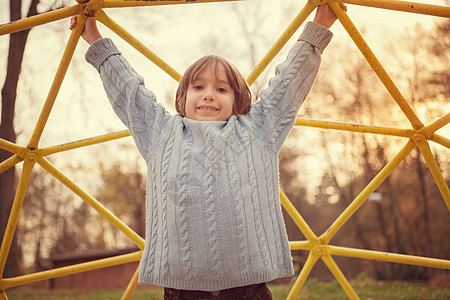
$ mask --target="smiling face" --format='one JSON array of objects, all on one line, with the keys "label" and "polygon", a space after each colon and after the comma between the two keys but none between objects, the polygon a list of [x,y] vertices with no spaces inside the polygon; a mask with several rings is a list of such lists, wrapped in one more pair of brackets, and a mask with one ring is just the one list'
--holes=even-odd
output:
[{"label": "smiling face", "polygon": [[186,103],[185,105],[186,117],[200,121],[226,121],[233,113],[233,108],[235,99],[235,95],[234,91],[231,87],[226,74],[225,69],[222,64],[216,62],[208,65],[193,81],[189,83],[186,94]]},{"label": "smiling face", "polygon": [[[207,55],[194,62],[186,71],[180,81],[176,94],[175,103],[175,107],[177,111],[181,116],[199,120],[227,120],[232,115],[246,114],[250,111],[252,100],[250,89],[245,79],[235,66],[222,57],[214,55]],[[208,92],[213,97],[208,97],[204,92]],[[189,108],[187,103],[188,98],[189,93]],[[228,112],[231,106],[231,114]],[[204,100],[209,98],[209,101]]]}]

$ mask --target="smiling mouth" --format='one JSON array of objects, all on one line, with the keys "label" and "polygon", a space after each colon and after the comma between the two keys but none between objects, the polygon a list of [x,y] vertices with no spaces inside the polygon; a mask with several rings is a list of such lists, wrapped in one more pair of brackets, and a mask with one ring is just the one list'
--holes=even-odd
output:
[{"label": "smiling mouth", "polygon": [[205,111],[218,111],[218,109],[212,106],[200,106],[198,107],[197,108],[197,109]]}]

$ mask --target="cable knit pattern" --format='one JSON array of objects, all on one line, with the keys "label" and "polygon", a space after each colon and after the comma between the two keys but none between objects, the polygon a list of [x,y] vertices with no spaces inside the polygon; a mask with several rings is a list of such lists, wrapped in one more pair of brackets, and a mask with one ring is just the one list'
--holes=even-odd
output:
[{"label": "cable knit pattern", "polygon": [[128,128],[147,164],[148,176],[146,206],[146,242],[139,270],[139,282],[180,289],[210,291],[270,281],[280,277],[294,275],[289,245],[279,200],[278,181],[278,151],[292,127],[299,109],[313,83],[319,67],[321,54],[331,38],[331,32],[317,23],[311,22],[306,25],[299,39],[288,54],[286,60],[277,66],[275,75],[247,115],[231,116],[227,121],[198,121],[183,117],[178,114],[170,115],[161,104],[157,104],[155,95],[145,88],[143,79],[135,72],[109,39],[101,39],[93,43],[86,54],[86,59],[99,71],[108,97],[115,112]]},{"label": "cable knit pattern", "polygon": [[[178,222],[179,231],[180,235],[179,239],[180,247],[180,258],[183,262],[182,272],[182,276],[188,280],[193,280],[192,268],[191,245],[190,246],[189,232],[188,213],[187,209],[188,203],[188,175],[189,157],[190,151],[184,151],[180,160],[179,171],[180,176],[178,181],[180,186],[178,192],[178,199],[179,203],[178,208],[178,213],[179,217]],[[187,149],[191,148],[190,138],[188,138],[188,145]]]},{"label": "cable knit pattern", "polygon": [[237,268],[241,274],[247,274],[249,271],[249,256],[248,251],[246,246],[246,242],[247,226],[245,220],[245,209],[243,199],[239,193],[239,190],[236,188],[239,186],[238,175],[238,171],[236,168],[236,161],[234,156],[232,152],[229,152],[227,158],[229,162],[226,166],[227,168],[227,177],[229,184],[228,190],[230,191],[230,196],[232,203],[235,208],[235,219],[236,227],[234,228],[235,232],[237,256]]},{"label": "cable knit pattern", "polygon": [[[157,241],[157,234],[156,225],[158,222],[158,218],[157,201],[149,201],[147,198],[146,209],[146,218],[147,226],[153,229],[150,231],[146,231],[146,239],[145,250],[143,254],[143,258],[140,264],[141,268],[148,269],[152,274],[154,269],[155,263],[154,265],[155,256]],[[153,178],[149,183],[147,190],[151,184],[152,196],[157,197],[156,177],[155,164],[150,164],[151,172],[149,173]]]},{"label": "cable knit pattern", "polygon": [[[273,233],[275,240],[275,245],[277,246],[282,244],[281,241],[280,236],[278,232],[276,232],[276,229],[279,228],[278,224],[274,223],[277,221],[275,219],[271,219]],[[274,182],[273,174],[266,167],[264,168],[265,170],[264,175],[266,176],[265,181],[268,182]],[[282,256],[280,257],[273,257],[272,260],[272,268],[276,269],[277,265],[281,263],[284,260]],[[278,207],[275,206],[275,202],[273,201],[268,201],[269,209],[271,211],[276,214]],[[266,195],[267,199],[271,199],[275,193],[274,189],[270,186],[268,186],[267,193]],[[273,161],[268,164],[268,165],[272,165]],[[273,160],[273,158],[270,159]],[[278,193],[278,191],[275,192]]]},{"label": "cable knit pattern", "polygon": [[[161,219],[163,228],[162,239],[162,244],[161,275],[163,279],[166,279],[169,274],[169,268],[168,261],[169,257],[168,244],[168,228],[167,221],[168,223],[167,214],[167,201],[161,201],[162,209],[162,217]],[[168,183],[169,165],[171,158],[172,151],[174,146],[174,139],[172,135],[168,138],[168,143],[166,147],[167,151],[164,152],[162,163],[162,194],[163,199],[168,199]]]},{"label": "cable knit pattern", "polygon": [[256,236],[258,242],[258,246],[262,261],[266,266],[270,265],[270,260],[268,256],[266,235],[263,228],[262,224],[262,220],[261,209],[259,209],[260,200],[258,190],[258,184],[255,172],[253,160],[252,152],[252,138],[244,128],[240,127],[241,131],[240,134],[242,142],[244,148],[244,152],[247,156],[245,160],[247,163],[247,171],[248,183],[251,188],[250,191],[250,198],[253,208],[253,225],[255,226]]},{"label": "cable knit pattern", "polygon": [[[288,88],[292,86],[291,82],[295,79],[300,68],[304,63],[306,58],[304,55],[296,57],[292,64],[292,68],[288,69],[281,86],[277,91],[274,98],[278,100],[276,102],[280,101],[287,92]],[[290,124],[295,117],[297,113],[297,107],[294,105],[289,105],[286,110],[286,111],[279,120],[273,134],[270,136],[274,139],[270,142],[274,143],[277,137],[282,136],[282,131],[290,127]],[[270,111],[266,110],[265,114],[270,116]]]},{"label": "cable knit pattern", "polygon": [[206,148],[205,159],[209,161],[206,166],[205,183],[205,190],[204,194],[205,200],[205,214],[207,229],[208,257],[209,258],[211,277],[216,280],[223,276],[223,269],[219,260],[219,249],[220,247],[219,242],[217,218],[218,216],[217,210],[215,206],[216,204],[215,185],[216,183],[214,173],[215,168],[216,170],[217,153],[215,150],[215,146],[212,134],[210,128],[206,128]]}]

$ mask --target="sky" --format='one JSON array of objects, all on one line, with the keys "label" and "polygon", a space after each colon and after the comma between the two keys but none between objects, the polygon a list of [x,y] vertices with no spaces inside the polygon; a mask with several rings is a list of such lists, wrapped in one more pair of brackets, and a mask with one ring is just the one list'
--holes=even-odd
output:
[{"label": "sky", "polygon": [[[248,38],[241,33],[240,18],[247,20],[249,33],[257,46],[255,50],[255,58],[258,62],[305,4],[306,0],[247,0],[231,3],[219,3],[176,5],[152,7],[109,9],[105,12],[113,19],[134,35],[181,74],[194,61],[201,56],[212,52],[229,58],[246,77],[251,72],[254,63],[248,56]],[[87,43],[80,41],[43,135],[39,146],[49,146],[125,129],[111,109],[96,71],[84,61],[84,54],[87,49]],[[70,35],[68,19],[37,27],[31,31],[26,50],[17,100],[16,127],[19,134],[17,143],[25,146],[30,137],[40,111],[50,87],[65,45]],[[406,29],[418,23],[427,28],[431,28],[436,17],[385,10],[352,5],[348,5],[348,15],[365,39],[376,55],[385,56],[386,41],[393,40]],[[177,86],[175,81],[151,63],[107,29],[100,25],[100,30],[105,37],[111,37],[131,64],[144,78],[147,86],[153,90],[161,102],[173,97]],[[0,82],[4,82],[8,36],[0,36]],[[333,51],[333,43],[351,41],[341,24],[337,23],[331,28],[335,35],[327,51]],[[276,58],[267,73],[273,72],[273,65],[282,60],[288,48],[295,41],[293,37],[283,51]],[[8,9],[0,9],[0,23],[8,23]],[[99,146],[105,157],[117,152],[107,147]],[[444,5],[443,0],[430,0],[422,3]],[[0,8],[7,8],[9,0],[0,0]],[[135,151],[131,156],[131,160],[139,159]],[[79,151],[80,158],[87,152]],[[263,73],[265,79],[271,75]],[[294,36],[299,36],[301,28]]]}]

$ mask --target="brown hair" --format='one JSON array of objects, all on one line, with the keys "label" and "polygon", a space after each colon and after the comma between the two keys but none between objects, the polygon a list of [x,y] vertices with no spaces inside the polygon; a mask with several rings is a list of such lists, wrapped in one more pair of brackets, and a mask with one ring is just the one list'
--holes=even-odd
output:
[{"label": "brown hair", "polygon": [[233,113],[234,115],[245,114],[249,112],[251,105],[251,93],[248,85],[245,79],[235,66],[222,57],[214,55],[209,55],[201,58],[191,65],[186,71],[180,81],[176,94],[175,104],[177,112],[186,117],[186,111],[185,107],[186,103],[186,96],[189,85],[194,82],[206,67],[213,65],[217,69],[217,65],[220,64],[224,67],[225,73],[230,85],[234,92],[235,100],[234,98]]}]

